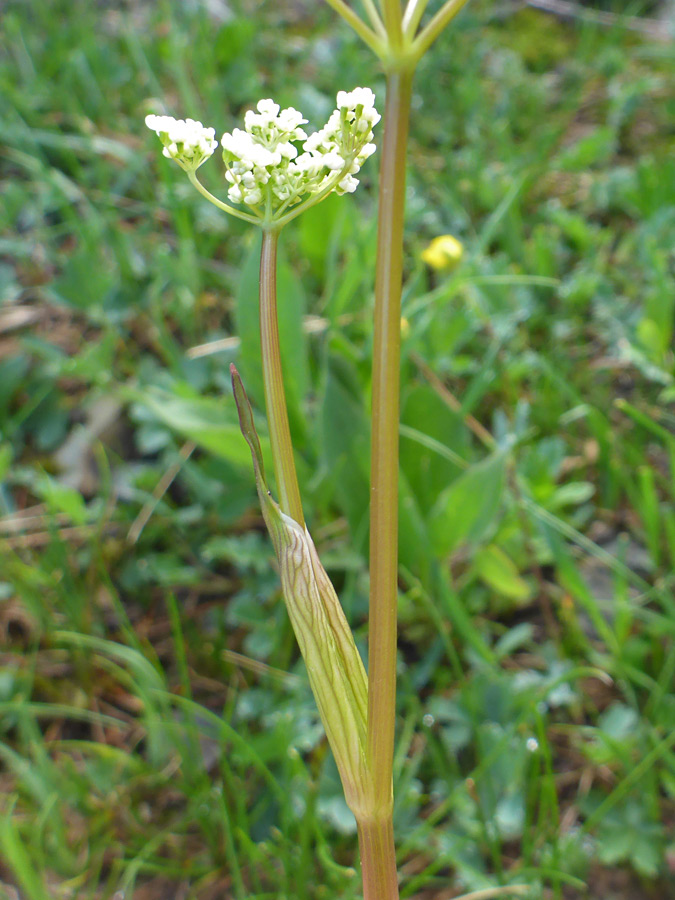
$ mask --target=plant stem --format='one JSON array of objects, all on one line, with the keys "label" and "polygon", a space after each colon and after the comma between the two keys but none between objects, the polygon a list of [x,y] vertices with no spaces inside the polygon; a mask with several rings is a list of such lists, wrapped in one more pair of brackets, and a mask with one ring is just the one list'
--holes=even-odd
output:
[{"label": "plant stem", "polygon": [[276,284],[278,229],[264,228],[262,232],[262,244],[260,268],[260,316],[262,359],[265,399],[275,475],[278,489],[281,510],[304,526],[304,520],[290,434],[281,363],[278,324]]},{"label": "plant stem", "polygon": [[393,826],[391,815],[383,819],[363,820],[358,822],[358,835],[362,869],[364,900],[390,900],[390,898],[398,898],[398,884],[395,860]]},{"label": "plant stem", "polygon": [[[403,226],[405,194],[405,167],[411,93],[412,69],[390,70],[387,74],[387,89],[380,173],[379,221],[375,291],[372,418],[370,532],[369,690],[368,727],[368,758],[373,780],[373,821],[359,824],[365,899],[389,900],[398,896],[391,816],[393,806],[392,781],[395,717],[398,555],[398,451],[400,338]],[[374,878],[380,879],[378,892],[369,894],[375,883]]]}]

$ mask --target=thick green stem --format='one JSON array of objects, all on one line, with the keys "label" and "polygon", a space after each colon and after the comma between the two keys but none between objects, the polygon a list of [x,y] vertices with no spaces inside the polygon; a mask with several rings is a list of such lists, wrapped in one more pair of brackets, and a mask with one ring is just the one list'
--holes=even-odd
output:
[{"label": "thick green stem", "polygon": [[[401,292],[406,149],[408,134],[412,71],[405,69],[388,72],[380,174],[379,222],[375,293],[372,417],[370,531],[369,693],[368,724],[368,758],[373,780],[374,820],[390,824],[392,805],[392,776],[395,718],[398,552],[398,455]],[[377,896],[383,900],[398,896],[395,880],[390,875],[386,882],[389,892],[380,891]],[[369,838],[361,844],[367,853],[372,845],[380,849],[390,846]],[[391,837],[388,868],[396,871]],[[374,864],[362,858],[364,873],[373,869]]]},{"label": "thick green stem", "polygon": [[383,819],[365,819],[357,823],[362,869],[364,900],[390,900],[398,897],[398,884],[395,857],[393,828],[391,814]]},{"label": "thick green stem", "polygon": [[262,360],[266,408],[275,475],[279,494],[279,503],[282,511],[304,526],[304,520],[293,454],[283,382],[280,352],[277,307],[276,284],[278,229],[263,229],[260,271],[260,316]]}]

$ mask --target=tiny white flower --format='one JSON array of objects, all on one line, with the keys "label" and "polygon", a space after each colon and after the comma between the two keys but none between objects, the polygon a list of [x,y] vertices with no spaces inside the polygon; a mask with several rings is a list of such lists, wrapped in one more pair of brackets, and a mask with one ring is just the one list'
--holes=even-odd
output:
[{"label": "tiny white flower", "polygon": [[359,183],[358,179],[354,178],[350,173],[338,183],[337,192],[338,194],[343,193],[353,193],[356,189]]},{"label": "tiny white flower", "polygon": [[338,171],[345,167],[345,161],[336,151],[330,151],[321,157],[321,163],[334,171]]},{"label": "tiny white flower", "polygon": [[283,158],[291,160],[297,156],[298,152],[297,148],[293,144],[289,142],[283,142],[278,145],[277,149]]},{"label": "tiny white flower", "polygon": [[215,139],[215,129],[203,126],[201,122],[190,119],[184,120],[166,116],[148,115],[145,120],[146,125],[157,134],[164,146],[163,155],[174,160],[187,170],[195,170],[212,155],[218,145]]},{"label": "tiny white flower", "polygon": [[309,153],[316,152],[324,139],[322,131],[317,131],[308,137],[308,138],[303,145],[303,149]]},{"label": "tiny white flower", "polygon": [[[281,130],[288,132],[302,132],[299,126],[307,123],[308,120],[303,117],[302,113],[292,107],[290,107],[281,111],[278,116],[278,123]],[[297,140],[307,136],[303,133],[298,135]]]},{"label": "tiny white flower", "polygon": [[280,111],[280,106],[270,99],[263,99],[258,102],[257,107],[258,111],[263,114],[272,118],[276,117]]}]

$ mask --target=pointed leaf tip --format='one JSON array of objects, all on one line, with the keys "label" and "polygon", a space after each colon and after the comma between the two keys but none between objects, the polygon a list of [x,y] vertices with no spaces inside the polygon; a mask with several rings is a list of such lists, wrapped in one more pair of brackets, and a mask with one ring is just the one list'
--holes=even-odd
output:
[{"label": "pointed leaf tip", "polygon": [[235,403],[237,408],[241,431],[251,450],[257,478],[259,476],[263,483],[265,478],[263,458],[259,440],[253,419],[253,415],[250,403],[239,374],[235,366],[231,363],[230,368]]}]

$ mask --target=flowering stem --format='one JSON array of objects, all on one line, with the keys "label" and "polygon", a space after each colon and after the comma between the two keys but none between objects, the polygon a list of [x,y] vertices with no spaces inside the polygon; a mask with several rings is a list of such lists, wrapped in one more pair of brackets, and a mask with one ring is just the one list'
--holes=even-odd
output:
[{"label": "flowering stem", "polygon": [[263,228],[262,233],[262,244],[260,268],[260,316],[262,359],[265,399],[274,469],[279,493],[279,504],[282,511],[304,527],[304,520],[293,454],[283,382],[279,341],[276,284],[278,228]]},{"label": "flowering stem", "polygon": [[403,227],[405,192],[405,168],[413,69],[391,69],[387,74],[387,89],[380,171],[379,219],[375,291],[371,467],[369,659],[368,756],[373,783],[374,810],[372,821],[359,823],[365,900],[390,900],[398,896],[391,815],[393,807],[392,780],[395,716],[398,548],[398,449],[400,338]]},{"label": "flowering stem", "polygon": [[382,819],[365,819],[358,822],[358,836],[362,867],[364,900],[391,900],[398,897],[398,884],[395,860],[395,854],[392,818],[390,814]]}]

